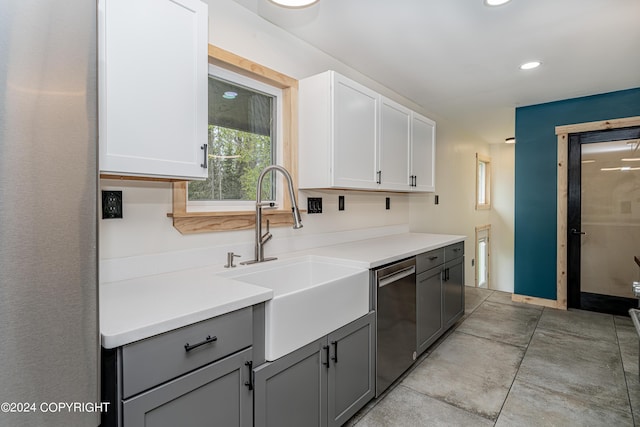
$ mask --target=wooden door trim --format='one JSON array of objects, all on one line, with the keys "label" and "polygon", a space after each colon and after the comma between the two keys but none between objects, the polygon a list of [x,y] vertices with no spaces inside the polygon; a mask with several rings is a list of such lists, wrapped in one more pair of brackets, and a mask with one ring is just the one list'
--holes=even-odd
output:
[{"label": "wooden door trim", "polygon": [[[557,258],[557,297],[554,308],[567,310],[567,234],[568,194],[568,156],[569,134],[602,130],[615,129],[636,126],[640,126],[640,116],[608,120],[561,126],[555,128],[557,139]],[[553,300],[544,300],[550,303]]]}]

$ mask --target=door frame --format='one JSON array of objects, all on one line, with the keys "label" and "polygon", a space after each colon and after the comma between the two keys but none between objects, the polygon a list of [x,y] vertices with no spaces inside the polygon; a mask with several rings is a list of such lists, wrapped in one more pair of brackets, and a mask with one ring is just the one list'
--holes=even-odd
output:
[{"label": "door frame", "polygon": [[594,131],[616,129],[635,126],[640,126],[640,116],[561,126],[555,127],[557,138],[557,261],[557,297],[556,301],[543,299],[536,303],[547,306],[567,310],[567,270],[568,260],[567,256],[568,188],[568,151],[570,134]]}]

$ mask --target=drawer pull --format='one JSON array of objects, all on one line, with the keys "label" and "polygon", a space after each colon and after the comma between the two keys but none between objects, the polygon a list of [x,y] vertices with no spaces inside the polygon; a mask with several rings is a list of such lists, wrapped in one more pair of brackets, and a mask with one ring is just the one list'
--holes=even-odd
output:
[{"label": "drawer pull", "polygon": [[209,334],[203,341],[193,345],[191,345],[188,343],[184,344],[185,351],[188,352],[194,349],[204,345],[207,344],[217,341],[217,337],[215,336],[211,337]]},{"label": "drawer pull", "polygon": [[322,347],[326,352],[326,362],[322,362],[322,364],[326,366],[328,370],[330,367],[330,348],[328,345]]},{"label": "drawer pull", "polygon": [[431,261],[433,261],[439,258],[437,257],[439,256],[430,256],[428,259]]},{"label": "drawer pull", "polygon": [[332,341],[331,343],[334,347],[334,357],[330,358],[335,362],[333,363],[338,363],[338,342],[336,341]]},{"label": "drawer pull", "polygon": [[249,380],[244,383],[245,386],[247,386],[249,391],[252,391],[254,388],[253,370],[252,367],[253,363],[252,361],[248,361],[244,363],[246,364],[244,365],[248,367],[249,375]]}]

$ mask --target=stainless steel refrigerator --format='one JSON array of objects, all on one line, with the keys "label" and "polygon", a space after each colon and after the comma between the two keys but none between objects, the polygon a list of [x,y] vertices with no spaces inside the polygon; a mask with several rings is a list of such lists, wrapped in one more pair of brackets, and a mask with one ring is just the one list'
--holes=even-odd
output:
[{"label": "stainless steel refrigerator", "polygon": [[[97,257],[97,105],[96,2],[91,0],[0,0],[0,404],[0,427],[32,426],[97,426],[101,415],[86,404],[99,402],[99,353]],[[75,404],[74,408],[66,409],[57,403]]]}]

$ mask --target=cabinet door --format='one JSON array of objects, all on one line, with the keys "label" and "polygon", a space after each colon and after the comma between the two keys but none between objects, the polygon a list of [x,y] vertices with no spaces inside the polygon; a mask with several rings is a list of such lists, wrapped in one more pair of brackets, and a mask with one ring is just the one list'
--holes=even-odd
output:
[{"label": "cabinet door", "polygon": [[328,370],[328,426],[341,426],[369,401],[374,397],[375,393],[375,311],[328,335],[331,355],[330,360],[331,364]]},{"label": "cabinet door", "polygon": [[369,89],[337,74],[334,74],[333,89],[333,124],[334,128],[333,141],[333,186],[349,188],[373,189],[377,188],[376,179],[376,169],[377,161],[376,157],[378,101],[378,95]]},{"label": "cabinet door", "polygon": [[252,358],[252,349],[250,348],[222,360],[199,369],[127,400],[123,404],[123,427],[197,427],[205,425],[235,426],[250,427],[253,422],[252,393],[244,383],[250,379],[247,364]]},{"label": "cabinet door", "polygon": [[431,192],[435,191],[435,122],[423,116],[413,113],[412,120],[411,168],[411,175],[413,178],[413,190],[418,191]]},{"label": "cabinet door", "polygon": [[208,127],[207,72],[208,6],[199,0],[99,0],[99,117],[100,169],[102,173],[115,174],[191,178],[207,178],[205,155]]},{"label": "cabinet door", "polygon": [[441,275],[444,276],[442,268],[438,267],[426,271],[417,275],[416,281],[417,305],[417,342],[418,354],[422,353],[441,335],[444,330],[443,325],[442,306],[443,302],[442,294]]},{"label": "cabinet door", "polygon": [[326,398],[327,388],[327,376],[328,350],[326,336],[275,361],[267,363],[255,369],[255,418],[254,425],[258,427],[307,426],[327,426],[327,402]]},{"label": "cabinet door", "polygon": [[460,257],[444,264],[443,279],[444,322],[445,329],[447,329],[455,323],[464,313],[464,257]]},{"label": "cabinet door", "polygon": [[410,154],[410,134],[411,110],[383,97],[381,103],[380,135],[379,148],[380,189],[409,191],[409,182],[410,166],[409,162]]}]

